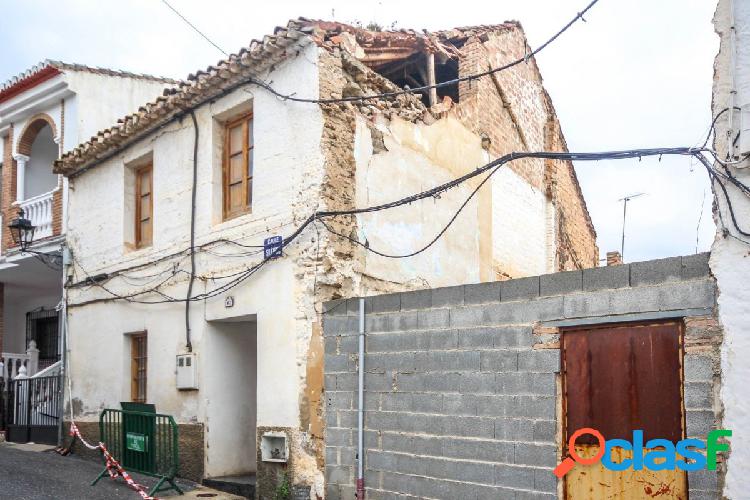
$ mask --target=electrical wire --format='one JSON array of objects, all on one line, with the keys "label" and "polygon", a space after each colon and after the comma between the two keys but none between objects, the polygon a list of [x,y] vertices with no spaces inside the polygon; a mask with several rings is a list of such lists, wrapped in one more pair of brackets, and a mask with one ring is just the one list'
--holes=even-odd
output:
[{"label": "electrical wire", "polygon": [[318,221],[323,225],[326,230],[335,235],[345,239],[366,249],[372,253],[386,258],[399,259],[413,257],[425,251],[435,244],[445,233],[455,221],[463,210],[478,192],[491,177],[503,165],[499,165],[493,170],[488,173],[485,177],[467,197],[447,223],[435,236],[431,241],[422,247],[409,253],[400,255],[388,254],[382,251],[375,250],[367,244],[362,242],[347,235],[335,231],[322,220]]},{"label": "electrical wire", "polygon": [[[293,94],[284,94],[276,90],[268,83],[250,77],[246,82],[262,88],[282,100],[302,103],[329,104],[352,102],[363,102],[371,100],[392,98],[407,94],[416,94],[424,91],[456,85],[461,82],[471,81],[510,69],[518,65],[529,61],[557,39],[579,20],[585,21],[584,15],[600,0],[593,0],[552,36],[535,49],[527,53],[522,57],[512,61],[502,66],[482,72],[428,85],[394,91],[362,96],[352,96],[337,98],[307,98],[297,97]],[[178,11],[165,0],[161,1],[184,21],[200,36],[228,57],[229,55]]]},{"label": "electrical wire", "polygon": [[204,39],[227,57],[229,57],[229,53],[223,50],[220,46],[215,43],[206,35],[202,32],[166,0],[162,0],[163,3],[194,30],[198,34]]},{"label": "electrical wire", "polygon": [[[419,193],[387,203],[358,209],[334,211],[317,211],[312,214],[280,244],[282,249],[296,240],[309,225],[319,221],[328,228],[322,219],[376,212],[410,204],[430,197],[439,198],[441,194],[485,172],[489,173],[461,206],[448,223],[428,245],[408,255],[392,255],[377,251],[384,257],[403,258],[420,253],[433,244],[443,235],[482,185],[502,166],[513,161],[528,158],[574,161],[596,161],[610,159],[622,159],[669,155],[695,156],[704,164],[712,178],[717,179],[728,201],[729,199],[726,189],[720,179],[723,174],[715,170],[702,153],[703,149],[681,147],[677,148],[657,148],[585,153],[555,152],[515,152],[507,154],[458,178]],[[157,304],[169,302],[204,300],[221,294],[239,285],[264,267],[271,259],[265,258],[258,263],[245,270],[230,275],[233,279],[210,291],[183,299],[175,299],[160,293],[158,289],[161,285],[126,296],[118,296],[105,288],[115,299],[121,299],[144,304]],[[159,300],[142,300],[137,297],[151,292],[158,293],[164,297]],[[730,211],[734,223],[740,234],[747,235],[737,223],[731,204]],[[88,303],[107,299],[94,299]],[[368,245],[361,245],[371,251]],[[339,236],[345,236],[335,232]]]},{"label": "electrical wire", "polygon": [[191,194],[190,239],[190,246],[189,250],[190,260],[190,271],[185,303],[185,323],[186,349],[188,353],[192,352],[191,332],[190,321],[190,300],[196,275],[196,260],[195,243],[197,188],[198,166],[199,128],[194,110],[190,110],[189,114],[191,118],[194,130],[193,159]]}]

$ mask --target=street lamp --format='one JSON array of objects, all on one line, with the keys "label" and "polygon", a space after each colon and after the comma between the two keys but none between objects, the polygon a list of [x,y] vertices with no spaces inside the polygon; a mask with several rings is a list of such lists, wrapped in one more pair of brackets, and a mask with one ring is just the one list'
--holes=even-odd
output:
[{"label": "street lamp", "polygon": [[21,251],[24,252],[31,246],[33,239],[36,226],[33,225],[30,220],[25,218],[25,214],[23,209],[19,209],[18,216],[12,220],[8,226],[11,232],[11,235],[15,245],[20,246]]}]

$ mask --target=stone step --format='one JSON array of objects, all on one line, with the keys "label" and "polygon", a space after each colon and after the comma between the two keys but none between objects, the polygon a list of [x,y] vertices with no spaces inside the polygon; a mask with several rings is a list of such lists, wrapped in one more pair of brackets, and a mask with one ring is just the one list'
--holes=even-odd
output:
[{"label": "stone step", "polygon": [[203,479],[202,484],[213,489],[224,492],[229,493],[251,499],[255,499],[256,478],[255,474],[245,474],[247,475],[223,476]]}]

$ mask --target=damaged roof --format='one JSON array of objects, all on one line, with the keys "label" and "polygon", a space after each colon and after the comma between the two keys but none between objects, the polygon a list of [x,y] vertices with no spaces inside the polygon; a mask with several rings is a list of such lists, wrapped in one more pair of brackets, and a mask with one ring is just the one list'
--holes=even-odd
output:
[{"label": "damaged roof", "polygon": [[86,72],[95,74],[147,80],[172,84],[178,83],[174,79],[145,74],[141,74],[118,70],[90,66],[47,59],[25,71],[9,79],[0,85],[0,102],[5,101],[22,92],[65,71],[71,71]]},{"label": "damaged roof", "polygon": [[483,26],[475,26],[434,32],[410,30],[373,31],[341,23],[300,18],[291,21],[284,27],[277,27],[272,35],[267,35],[261,40],[254,40],[246,47],[202,71],[189,75],[186,81],[177,82],[173,88],[166,88],[162,96],[142,106],[136,111],[118,120],[117,124],[104,130],[65,154],[55,162],[55,173],[70,175],[87,168],[109,155],[111,151],[126,146],[191,109],[233,89],[287,58],[308,41],[328,49],[340,45],[371,68],[424,51],[452,58],[459,57],[458,48],[470,37],[494,32],[520,28],[520,23],[514,22]]}]

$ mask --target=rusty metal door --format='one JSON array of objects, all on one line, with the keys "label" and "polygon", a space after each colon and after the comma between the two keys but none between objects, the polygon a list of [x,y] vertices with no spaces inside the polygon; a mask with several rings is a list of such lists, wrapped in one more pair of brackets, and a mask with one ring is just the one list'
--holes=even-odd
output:
[{"label": "rusty metal door", "polygon": [[[589,427],[600,431],[606,440],[618,438],[633,441],[633,430],[644,430],[644,443],[651,439],[661,438],[676,442],[683,438],[684,418],[682,395],[682,323],[674,321],[658,323],[626,324],[579,328],[564,330],[562,336],[564,437],[565,455],[569,436],[578,429]],[[565,498],[571,500],[638,499],[687,500],[687,483],[685,473],[679,470],[655,471],[648,470],[616,472],[605,469],[601,463],[588,466],[577,465],[565,477]],[[595,456],[599,449],[596,438],[585,435],[576,441],[576,452],[583,458]],[[613,460],[618,462],[633,455],[628,450],[613,448]]]}]

